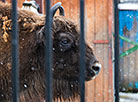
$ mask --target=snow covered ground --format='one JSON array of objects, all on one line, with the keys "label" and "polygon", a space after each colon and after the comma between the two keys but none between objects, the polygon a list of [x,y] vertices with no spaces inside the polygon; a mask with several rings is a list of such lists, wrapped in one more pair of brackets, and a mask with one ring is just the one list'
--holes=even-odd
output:
[{"label": "snow covered ground", "polygon": [[121,93],[123,92],[119,93],[120,97],[120,102],[138,102],[138,93]]}]

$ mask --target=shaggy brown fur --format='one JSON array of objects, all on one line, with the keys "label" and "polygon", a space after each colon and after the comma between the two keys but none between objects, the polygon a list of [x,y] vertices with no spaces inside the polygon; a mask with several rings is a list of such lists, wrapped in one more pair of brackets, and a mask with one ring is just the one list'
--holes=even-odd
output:
[{"label": "shaggy brown fur", "polygon": [[[31,12],[18,9],[19,37],[19,48],[20,70],[19,74],[20,80],[19,87],[20,85],[20,102],[41,102],[45,97],[45,84],[44,55],[45,55],[44,50],[44,44],[45,46],[44,37],[44,31],[43,27],[45,22],[44,17],[40,17]],[[65,100],[70,101],[74,99],[79,96],[79,40],[79,33],[77,29],[77,25],[75,25],[72,21],[61,16],[57,16],[53,18],[53,25],[52,29],[53,39],[53,70],[52,68],[53,74],[53,101],[61,100]],[[11,90],[12,90],[11,85],[11,6],[8,4],[4,4],[0,2],[0,102],[11,102],[12,97]],[[93,53],[92,49],[86,44],[86,80],[90,80],[95,74],[90,68],[91,64],[97,62]]]}]

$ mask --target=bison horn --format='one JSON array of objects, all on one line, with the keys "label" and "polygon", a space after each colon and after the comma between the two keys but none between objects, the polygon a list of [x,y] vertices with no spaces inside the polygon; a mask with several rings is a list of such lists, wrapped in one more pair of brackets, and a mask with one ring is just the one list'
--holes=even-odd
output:
[{"label": "bison horn", "polygon": [[[64,16],[64,8],[60,5],[63,3],[59,2],[57,3],[53,6],[52,7],[50,10],[51,15],[52,17],[53,18],[57,10],[59,9],[59,11],[60,15]],[[38,31],[38,32],[39,37],[37,38],[42,39],[43,34],[44,32],[45,26],[44,26],[39,30],[41,31]],[[52,19],[52,20],[53,20],[54,19]]]},{"label": "bison horn", "polygon": [[64,8],[60,5],[63,3],[59,2],[57,3],[53,6],[52,7],[50,10],[51,14],[52,18],[53,17],[58,9],[59,9],[60,15],[64,16]]}]

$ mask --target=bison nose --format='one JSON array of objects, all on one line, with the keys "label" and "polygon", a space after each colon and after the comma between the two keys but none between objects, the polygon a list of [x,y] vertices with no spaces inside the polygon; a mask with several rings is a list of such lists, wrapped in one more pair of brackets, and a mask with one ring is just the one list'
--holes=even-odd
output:
[{"label": "bison nose", "polygon": [[91,64],[90,68],[94,73],[96,75],[100,72],[101,68],[101,64],[100,63],[96,61],[95,63]]}]

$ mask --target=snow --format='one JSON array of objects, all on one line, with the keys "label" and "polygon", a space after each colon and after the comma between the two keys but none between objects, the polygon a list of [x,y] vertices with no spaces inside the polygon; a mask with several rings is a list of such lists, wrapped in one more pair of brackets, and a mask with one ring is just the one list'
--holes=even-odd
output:
[{"label": "snow", "polygon": [[130,3],[122,3],[118,4],[118,9],[123,10],[138,10],[138,3],[132,3],[128,2]]},{"label": "snow", "polygon": [[119,93],[120,97],[120,102],[138,102],[138,93],[121,93],[123,92]]}]

